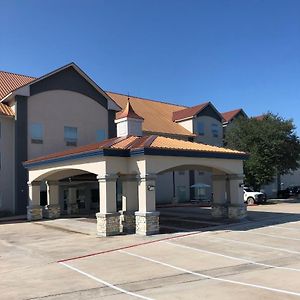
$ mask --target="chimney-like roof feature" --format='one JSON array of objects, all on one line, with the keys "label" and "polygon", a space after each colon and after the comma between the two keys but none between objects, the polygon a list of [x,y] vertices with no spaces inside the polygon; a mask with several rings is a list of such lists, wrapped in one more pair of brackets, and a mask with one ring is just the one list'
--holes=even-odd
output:
[{"label": "chimney-like roof feature", "polygon": [[134,110],[128,98],[128,101],[125,108],[124,109],[117,117],[116,120],[118,120],[124,118],[128,118],[135,119],[144,120],[144,118],[138,115]]}]

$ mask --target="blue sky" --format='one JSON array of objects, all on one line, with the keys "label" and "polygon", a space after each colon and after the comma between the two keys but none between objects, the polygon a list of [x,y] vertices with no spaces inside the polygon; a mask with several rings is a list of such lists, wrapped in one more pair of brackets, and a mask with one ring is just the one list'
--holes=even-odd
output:
[{"label": "blue sky", "polygon": [[210,99],[221,112],[241,107],[250,115],[258,115],[269,110],[286,118],[293,118],[300,132],[299,106],[300,100],[300,1],[294,0],[151,0],[46,0],[42,1],[34,0],[0,0],[1,13],[0,26],[0,69],[17,73],[39,76],[72,61],[76,63],[104,89],[122,93],[188,105],[195,105]]}]

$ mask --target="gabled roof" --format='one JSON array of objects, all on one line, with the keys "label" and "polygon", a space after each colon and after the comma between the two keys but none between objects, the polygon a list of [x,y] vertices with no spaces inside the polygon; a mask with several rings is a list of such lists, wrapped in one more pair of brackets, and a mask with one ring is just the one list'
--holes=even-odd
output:
[{"label": "gabled roof", "polygon": [[[180,125],[172,121],[173,112],[186,108],[185,106],[181,106],[164,102],[147,99],[133,96],[130,96],[130,103],[134,111],[140,116],[144,119],[142,126],[143,131],[149,133],[170,134],[172,135],[193,137],[195,135]],[[119,93],[107,92],[107,93],[118,105],[124,109],[126,107],[128,100],[128,95],[120,94]],[[117,118],[119,118],[121,112],[117,112]]]},{"label": "gabled roof", "polygon": [[[122,109],[107,95],[105,91],[100,88],[90,77],[73,62],[72,62],[38,78],[35,78],[22,75],[17,75],[17,77],[13,78],[9,78],[7,77],[4,82],[5,82],[4,86],[7,88],[3,89],[5,88],[2,89],[5,90],[5,95],[2,97],[0,97],[0,101],[14,92],[21,88],[38,82],[57,73],[70,67],[71,67],[77,72],[91,85],[101,94],[107,99],[108,103],[108,108],[111,109],[118,111]],[[9,84],[9,79],[13,79],[13,84]],[[23,79],[20,78],[23,77],[27,77],[27,80]],[[1,88],[2,82],[1,84],[0,82],[0,90]]]},{"label": "gabled roof", "polygon": [[0,71],[0,100],[4,98],[14,90],[23,86],[35,80],[36,78],[24,75],[17,74],[4,71]]},{"label": "gabled roof", "polygon": [[194,117],[196,115],[206,107],[209,105],[209,102],[207,102],[191,107],[185,108],[181,110],[174,112],[173,115],[172,120],[175,121],[190,118]]},{"label": "gabled roof", "polygon": [[239,114],[243,114],[246,118],[247,117],[246,113],[245,113],[242,108],[238,109],[222,113],[221,114],[225,122],[229,122]]},{"label": "gabled roof", "polygon": [[143,118],[136,113],[132,107],[129,100],[128,101],[125,108],[120,112],[116,118],[116,120],[120,119],[127,118],[143,120],[145,119]]},{"label": "gabled roof", "polygon": [[253,118],[259,121],[264,120],[264,119],[266,116],[264,113],[263,115],[255,116]]},{"label": "gabled roof", "polygon": [[192,118],[196,116],[203,111],[208,107],[211,107],[214,112],[218,115],[221,120],[222,120],[222,116],[219,112],[214,106],[211,102],[207,102],[191,107],[185,108],[181,110],[177,111],[174,112],[172,118],[173,121],[178,121]]},{"label": "gabled roof", "polygon": [[154,135],[138,137],[137,136],[119,137],[105,140],[99,143],[73,148],[73,149],[55,153],[29,160],[24,163],[25,167],[29,167],[38,165],[42,163],[45,164],[56,162],[63,160],[76,159],[89,156],[102,155],[118,156],[127,157],[142,154],[169,156],[200,157],[222,158],[237,159],[245,159],[249,156],[247,153],[235,150],[193,142],[186,141]]},{"label": "gabled roof", "polygon": [[0,115],[13,116],[15,115],[14,112],[9,106],[2,103],[0,103]]}]

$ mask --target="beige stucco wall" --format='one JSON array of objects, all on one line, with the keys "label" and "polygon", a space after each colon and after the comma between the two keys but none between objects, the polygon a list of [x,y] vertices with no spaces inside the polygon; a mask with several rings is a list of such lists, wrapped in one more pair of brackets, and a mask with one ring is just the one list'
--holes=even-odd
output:
[{"label": "beige stucco wall", "polygon": [[47,165],[38,166],[30,169],[29,176],[29,182],[35,181],[39,181],[47,179],[50,180],[59,180],[64,178],[81,174],[85,172],[92,173],[101,176],[108,174],[115,174],[119,173],[126,174],[128,173],[128,158],[120,157],[110,157],[95,156],[91,157],[74,160],[70,160],[54,163]]},{"label": "beige stucco wall", "polygon": [[[226,159],[204,158],[183,157],[163,156],[145,156],[141,155],[136,157],[110,157],[96,156],[73,160],[69,160],[35,167],[30,169],[29,176],[29,181],[40,180],[47,178],[52,180],[57,179],[54,174],[63,171],[67,173],[68,170],[78,170],[93,173],[98,175],[113,174],[139,174],[143,176],[147,174],[157,174],[181,166],[184,171],[184,166],[193,166],[196,170],[198,166],[202,170],[202,166],[210,168],[214,174],[220,174],[224,173],[231,174],[243,174],[243,162],[240,160]],[[63,178],[61,175],[57,177]]]},{"label": "beige stucco wall", "polygon": [[[45,92],[29,97],[28,102],[28,159],[55,152],[72,148],[71,146],[66,146],[64,139],[64,126],[77,127],[78,141],[78,146],[96,142],[96,131],[100,129],[104,129],[107,136],[108,126],[108,111],[94,100],[84,95],[70,91],[59,90]],[[41,123],[44,127],[44,137],[43,144],[31,144],[30,127],[31,123]]]},{"label": "beige stucco wall", "polygon": [[[197,166],[202,167],[206,167],[210,168],[214,174],[222,173],[233,174],[243,174],[243,160],[227,159],[206,158],[184,157],[162,156],[146,156],[147,160],[145,162],[142,156],[140,158],[132,157],[130,161],[131,169],[132,170],[137,167],[139,172],[142,174],[158,173],[181,166],[193,166],[194,169],[197,169]],[[136,159],[137,165],[135,162]]]},{"label": "beige stucco wall", "polygon": [[0,146],[1,158],[0,181],[0,211],[5,210],[9,211],[14,212],[14,150],[14,119],[9,117],[0,116],[1,129]]},{"label": "beige stucco wall", "polygon": [[[186,166],[192,166],[196,169],[205,169],[209,168],[213,174],[221,174],[225,172],[229,174],[243,174],[243,164],[241,160],[199,158],[158,156],[145,156],[141,155],[136,157],[108,157],[96,156],[72,160],[58,162],[47,165],[37,166],[29,170],[29,181],[52,180],[58,180],[87,172],[102,176],[108,174],[134,174],[138,175],[142,178],[138,185],[139,197],[139,211],[152,211],[155,206],[155,194],[158,202],[171,202],[173,197],[172,184],[172,172],[170,169],[179,167],[175,174],[176,198],[180,201],[186,201],[190,196],[190,192],[188,171],[184,171],[184,175],[180,175],[178,170],[184,170]],[[152,191],[145,189],[148,184],[152,184],[151,180],[146,182],[144,178],[152,174],[158,174],[159,182],[152,182],[157,187],[154,195]],[[177,187],[181,187],[184,192],[184,196],[182,193]],[[106,199],[102,194],[99,199]],[[168,173],[164,174],[167,169]]]}]

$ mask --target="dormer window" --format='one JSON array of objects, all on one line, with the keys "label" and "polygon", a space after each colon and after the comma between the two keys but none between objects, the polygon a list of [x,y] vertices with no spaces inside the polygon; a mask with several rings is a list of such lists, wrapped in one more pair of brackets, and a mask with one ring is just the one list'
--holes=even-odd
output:
[{"label": "dormer window", "polygon": [[197,124],[197,131],[198,135],[204,135],[204,123],[200,121],[198,121]]}]

